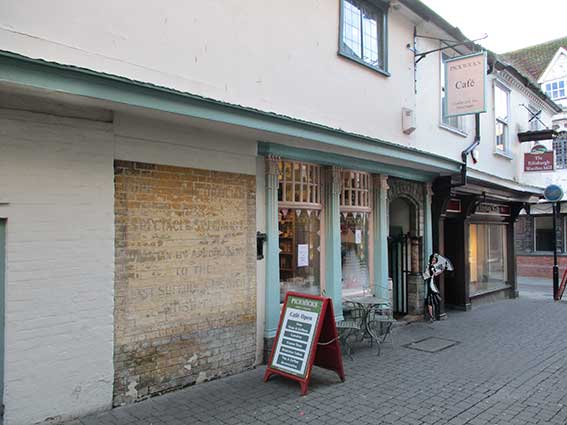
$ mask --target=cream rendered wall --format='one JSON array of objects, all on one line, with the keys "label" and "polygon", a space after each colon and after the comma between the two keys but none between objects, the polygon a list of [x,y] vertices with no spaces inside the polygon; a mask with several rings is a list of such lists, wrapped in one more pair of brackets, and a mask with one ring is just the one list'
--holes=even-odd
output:
[{"label": "cream rendered wall", "polygon": [[5,293],[6,297],[5,384],[5,425],[26,425],[51,418],[55,420],[111,407],[113,378],[113,294],[114,248],[113,141],[112,124],[4,109],[0,109],[0,204],[0,217],[7,218]]},{"label": "cream rendered wall", "polygon": [[413,39],[413,23],[392,9],[389,20],[389,70],[392,76],[387,77],[337,55],[339,24],[339,0],[304,0],[292,3],[273,0],[251,0],[195,1],[171,0],[152,2],[102,0],[95,3],[70,0],[4,0],[0,5],[0,36],[3,41],[2,49],[44,59],[119,75],[254,108],[277,113],[403,144],[409,144],[412,139],[401,132],[401,108],[415,106],[413,87],[413,54],[405,47]]},{"label": "cream rendered wall", "polygon": [[256,164],[257,142],[252,139],[246,139],[221,133],[214,133],[210,131],[185,124],[182,119],[169,116],[165,119],[158,119],[154,117],[122,112],[116,112],[114,116],[115,152],[115,158],[120,160],[135,161],[185,167],[229,172],[256,175]]}]

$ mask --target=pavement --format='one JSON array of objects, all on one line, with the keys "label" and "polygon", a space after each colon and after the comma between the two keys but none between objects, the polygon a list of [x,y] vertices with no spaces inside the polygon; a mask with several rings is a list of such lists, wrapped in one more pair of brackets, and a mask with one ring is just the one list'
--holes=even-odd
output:
[{"label": "pavement", "polygon": [[[414,425],[444,424],[461,425],[567,424],[567,302],[553,302],[547,282],[522,281],[520,298],[477,306],[468,312],[449,311],[448,320],[432,323],[416,322],[395,328],[395,344],[384,346],[381,356],[365,345],[357,346],[352,359],[344,358],[346,381],[342,384],[336,374],[319,368],[314,368],[308,394],[300,397],[299,384],[275,376],[266,383],[262,381],[264,367],[230,377],[198,385],[96,415],[87,416],[68,423],[74,425],[125,424],[271,424],[381,424]],[[418,351],[407,346],[431,337],[457,343],[437,352]],[[426,340],[430,348],[436,346],[434,340]]]}]

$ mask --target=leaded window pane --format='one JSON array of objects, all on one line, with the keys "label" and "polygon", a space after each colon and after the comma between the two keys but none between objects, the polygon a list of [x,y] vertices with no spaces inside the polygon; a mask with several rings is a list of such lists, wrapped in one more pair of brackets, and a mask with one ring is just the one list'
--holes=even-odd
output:
[{"label": "leaded window pane", "polygon": [[382,22],[384,18],[383,12],[372,4],[356,0],[343,0],[343,11],[342,34],[341,39],[342,43],[341,48],[342,52],[354,58],[359,59],[373,67],[383,67],[383,28]]}]

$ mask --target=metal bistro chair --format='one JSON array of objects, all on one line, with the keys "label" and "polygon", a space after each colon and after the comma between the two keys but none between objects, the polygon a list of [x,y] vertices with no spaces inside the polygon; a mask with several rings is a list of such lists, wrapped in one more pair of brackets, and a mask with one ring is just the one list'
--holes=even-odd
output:
[{"label": "metal bistro chair", "polygon": [[365,335],[368,310],[361,307],[357,304],[349,301],[345,301],[343,310],[345,319],[336,324],[339,335],[339,340],[341,348],[346,356],[347,354],[352,361],[352,344],[351,340],[358,341],[362,341]]},{"label": "metal bistro chair", "polygon": [[366,327],[371,339],[371,344],[376,341],[377,347],[377,355],[381,355],[381,345],[385,343],[388,338],[394,348],[394,340],[392,332],[393,326],[396,321],[391,314],[391,310],[388,306],[387,308],[373,308],[370,310],[366,319]]}]

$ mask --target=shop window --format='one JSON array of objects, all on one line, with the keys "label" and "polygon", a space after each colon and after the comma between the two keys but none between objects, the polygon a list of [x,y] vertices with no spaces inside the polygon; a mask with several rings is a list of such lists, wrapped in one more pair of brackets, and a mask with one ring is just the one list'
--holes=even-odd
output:
[{"label": "shop window", "polygon": [[340,197],[340,206],[341,216],[340,220],[341,236],[342,282],[342,296],[364,295],[370,292],[370,252],[369,254],[371,204],[370,199],[370,175],[366,173],[353,171],[343,171],[342,178],[342,189]]},{"label": "shop window", "polygon": [[320,269],[321,255],[321,216],[322,212],[321,195],[321,180],[322,170],[320,166],[292,161],[280,161],[279,165],[278,216],[279,223],[280,301],[284,302],[286,291],[293,291],[320,296],[321,290],[321,273]]},{"label": "shop window", "polygon": [[535,251],[553,251],[553,220],[551,216],[540,216],[538,217],[534,217],[535,248]]},{"label": "shop window", "polygon": [[494,88],[495,125],[496,147],[496,152],[508,153],[509,149],[509,134],[510,114],[509,95],[510,93],[508,89],[498,83],[495,83]]},{"label": "shop window", "polygon": [[505,225],[489,224],[471,224],[469,235],[469,256],[470,278],[470,296],[476,295],[505,287],[507,284],[507,238]]},{"label": "shop window", "polygon": [[386,22],[387,18],[386,7],[378,7],[383,3],[379,1],[349,0],[341,0],[341,16],[339,53],[346,57],[380,72],[387,73],[386,58]]},{"label": "shop window", "polygon": [[320,206],[321,202],[321,167],[316,165],[303,163],[292,161],[280,161],[279,166],[279,180],[278,201],[281,203],[287,203],[291,205],[299,204],[310,204],[316,206]]}]

